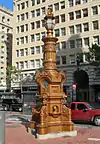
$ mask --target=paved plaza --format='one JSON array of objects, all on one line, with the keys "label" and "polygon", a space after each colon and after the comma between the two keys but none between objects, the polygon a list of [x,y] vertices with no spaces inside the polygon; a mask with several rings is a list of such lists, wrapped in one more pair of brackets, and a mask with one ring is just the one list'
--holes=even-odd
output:
[{"label": "paved plaza", "polygon": [[6,125],[6,134],[5,138],[6,140],[5,144],[48,144],[46,143],[51,144],[100,144],[100,127],[84,126],[86,127],[79,125],[75,126],[76,131],[77,129],[78,135],[75,137],[64,137],[52,139],[43,140],[39,140],[37,139],[32,135],[26,131],[25,125],[18,122],[6,122],[5,127]]}]

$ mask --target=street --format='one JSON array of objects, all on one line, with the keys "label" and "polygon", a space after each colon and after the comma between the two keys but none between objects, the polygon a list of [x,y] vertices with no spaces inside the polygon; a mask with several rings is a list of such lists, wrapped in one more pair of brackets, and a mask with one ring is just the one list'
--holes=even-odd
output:
[{"label": "street", "polygon": [[45,143],[52,144],[57,144],[55,143],[62,144],[100,144],[100,127],[95,126],[90,124],[75,124],[74,127],[75,125],[75,130],[77,130],[78,134],[76,137],[62,137],[53,139],[43,140],[37,140],[34,136],[29,133],[27,133],[25,126],[23,123],[23,122],[27,122],[27,119],[30,119],[30,117],[26,117],[22,115],[14,114],[6,114],[6,120],[5,124],[6,128],[6,144],[34,144],[32,143],[37,144],[47,144]]}]

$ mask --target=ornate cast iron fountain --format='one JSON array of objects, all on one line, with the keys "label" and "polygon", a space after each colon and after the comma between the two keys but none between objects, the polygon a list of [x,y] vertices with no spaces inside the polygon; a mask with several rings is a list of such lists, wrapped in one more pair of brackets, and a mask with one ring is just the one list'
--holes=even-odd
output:
[{"label": "ornate cast iron fountain", "polygon": [[[38,84],[40,88],[40,99],[42,100],[41,104],[41,108],[39,112],[33,109],[33,113],[32,120],[30,123],[30,127],[33,128],[37,128],[37,132],[39,135],[43,135],[51,133],[68,132],[73,131],[74,126],[71,120],[71,111],[64,105],[65,99],[65,95],[63,91],[63,85],[65,81],[65,74],[62,72],[58,72],[56,66],[56,43],[58,39],[54,37],[53,36],[54,21],[54,17],[51,9],[49,8],[48,8],[46,17],[44,18],[46,22],[47,36],[43,38],[44,46],[45,46],[44,53],[44,67],[42,72],[38,72],[36,76],[36,81]],[[34,121],[36,122],[34,126]],[[35,116],[37,117],[35,120]],[[37,121],[38,119],[38,123]]]}]

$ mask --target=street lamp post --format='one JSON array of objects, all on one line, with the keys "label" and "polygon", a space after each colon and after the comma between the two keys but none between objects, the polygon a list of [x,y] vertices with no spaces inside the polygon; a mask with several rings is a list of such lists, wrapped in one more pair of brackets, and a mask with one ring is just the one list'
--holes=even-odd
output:
[{"label": "street lamp post", "polygon": [[76,93],[76,89],[77,85],[75,82],[72,86],[72,103],[74,100],[74,96],[73,98],[75,91]]},{"label": "street lamp post", "polygon": [[[78,75],[79,74],[80,68],[80,60],[81,62],[80,57],[78,54],[76,58],[77,70]],[[79,83],[77,81],[76,90],[76,101],[79,101],[78,94],[79,94],[78,90],[79,92],[79,86],[78,88]]]}]

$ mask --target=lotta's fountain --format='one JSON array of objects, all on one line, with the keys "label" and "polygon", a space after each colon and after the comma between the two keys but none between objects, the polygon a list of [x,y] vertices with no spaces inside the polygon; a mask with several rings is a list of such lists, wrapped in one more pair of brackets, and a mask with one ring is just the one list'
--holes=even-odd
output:
[{"label": "lotta's fountain", "polygon": [[65,99],[65,95],[63,91],[63,85],[65,81],[65,74],[61,72],[58,72],[56,66],[56,43],[58,39],[55,37],[53,37],[54,19],[54,17],[51,9],[49,8],[48,7],[47,14],[44,19],[45,19],[46,23],[47,35],[43,40],[45,48],[44,51],[44,67],[42,72],[38,72],[36,76],[36,81],[39,85],[40,89],[40,94],[39,98],[41,99],[41,107],[40,111],[37,111],[37,110],[33,108],[32,113],[32,119],[29,126],[32,129],[37,129],[37,138],[42,139],[53,138],[63,136],[75,136],[77,135],[77,131],[74,131],[74,126],[71,120],[71,112],[69,108],[68,108],[64,105]]}]

